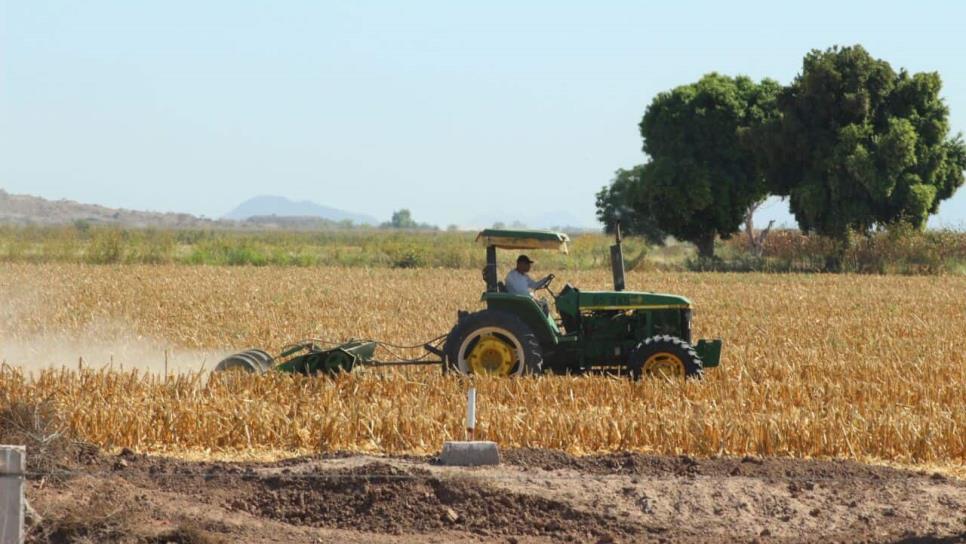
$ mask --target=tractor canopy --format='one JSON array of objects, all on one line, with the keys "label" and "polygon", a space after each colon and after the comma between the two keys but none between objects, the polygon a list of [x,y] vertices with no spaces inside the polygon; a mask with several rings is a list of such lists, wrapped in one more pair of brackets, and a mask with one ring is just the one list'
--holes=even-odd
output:
[{"label": "tractor canopy", "polygon": [[558,232],[539,230],[499,229],[484,229],[477,235],[476,240],[486,247],[493,247],[503,249],[543,249],[558,250],[567,254],[567,244],[570,240],[567,234]]}]

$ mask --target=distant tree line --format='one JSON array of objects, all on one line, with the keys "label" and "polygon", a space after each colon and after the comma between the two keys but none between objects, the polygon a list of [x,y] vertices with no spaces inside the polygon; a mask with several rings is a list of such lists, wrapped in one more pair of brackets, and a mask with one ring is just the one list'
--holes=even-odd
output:
[{"label": "distant tree line", "polygon": [[413,218],[410,210],[405,208],[395,211],[392,215],[390,221],[381,224],[379,228],[388,229],[423,230],[439,230],[438,226],[425,223],[419,223]]},{"label": "distant tree line", "polygon": [[627,170],[618,170],[613,180],[597,194],[597,215],[609,233],[619,219],[623,230],[660,243],[667,235],[696,244],[700,257],[713,258],[716,237],[728,238],[737,233],[753,211],[768,195],[786,197],[801,230],[833,238],[841,251],[847,250],[851,233],[867,234],[877,227],[903,223],[922,230],[929,216],[963,184],[966,165],[966,147],[960,135],[950,136],[949,110],[940,96],[940,74],[896,72],[888,62],[872,57],[861,45],[809,51],[799,74],[787,87],[769,79],[756,82],[745,76],[732,77],[710,72],[698,81],[658,94],[647,108],[639,126],[647,162]]}]

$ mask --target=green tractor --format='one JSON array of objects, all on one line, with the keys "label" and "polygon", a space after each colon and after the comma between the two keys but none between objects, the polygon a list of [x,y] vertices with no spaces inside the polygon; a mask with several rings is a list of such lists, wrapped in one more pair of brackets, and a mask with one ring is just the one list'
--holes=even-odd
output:
[{"label": "green tractor", "polygon": [[497,275],[496,249],[528,250],[549,249],[567,252],[567,234],[546,231],[485,229],[476,238],[486,247],[486,265],[483,271],[486,290],[481,297],[487,308],[474,312],[459,312],[457,322],[447,336],[443,349],[444,370],[468,374],[490,374],[510,376],[549,372],[574,374],[597,371],[625,373],[635,378],[648,375],[662,375],[670,377],[698,377],[705,368],[719,365],[722,340],[691,340],[691,302],[684,297],[666,294],[625,291],[622,247],[618,228],[617,243],[610,248],[615,291],[583,291],[567,283],[556,293],[551,288],[553,274],[539,287],[551,296],[559,316],[557,320],[531,296],[508,293]]},{"label": "green tractor", "polygon": [[426,354],[410,360],[380,361],[373,358],[380,341],[353,340],[339,345],[311,339],[288,346],[276,358],[259,349],[234,354],[220,362],[215,371],[231,370],[296,372],[311,375],[350,371],[357,366],[441,365],[443,371],[469,375],[517,376],[542,373],[577,374],[592,372],[616,373],[638,378],[649,375],[676,378],[700,377],[704,369],[718,365],[722,346],[721,339],[693,341],[691,333],[692,303],[682,296],[656,293],[625,291],[624,264],[619,226],[615,245],[610,246],[614,291],[583,291],[567,283],[557,293],[552,290],[552,274],[538,288],[548,292],[560,317],[555,319],[546,306],[532,296],[509,293],[497,275],[497,249],[567,251],[568,235],[551,231],[486,229],[475,238],[486,247],[486,265],[482,271],[486,289],[481,298],[487,308],[474,312],[460,311],[452,331],[422,345]]}]

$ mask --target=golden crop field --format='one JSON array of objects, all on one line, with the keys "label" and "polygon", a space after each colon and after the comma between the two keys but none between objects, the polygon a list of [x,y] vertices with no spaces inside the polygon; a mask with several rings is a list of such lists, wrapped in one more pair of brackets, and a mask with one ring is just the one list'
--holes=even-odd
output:
[{"label": "golden crop field", "polygon": [[[0,404],[23,400],[51,402],[76,434],[99,445],[169,453],[209,452],[238,455],[262,452],[336,450],[427,453],[437,451],[443,440],[463,435],[465,380],[440,374],[437,368],[363,372],[332,379],[280,375],[212,377],[198,368],[211,368],[222,353],[254,346],[276,350],[288,342],[309,336],[340,340],[356,336],[410,345],[449,331],[458,308],[477,308],[482,287],[479,271],[157,266],[5,265],[0,270],[0,354],[8,363],[0,375]],[[685,383],[600,377],[551,377],[479,380],[479,434],[504,446],[550,447],[581,453],[622,449],[700,455],[737,454],[838,457],[961,467],[966,463],[966,300],[966,277],[902,277],[896,276],[630,273],[628,288],[684,294],[693,300],[695,336],[724,338],[723,362],[702,380]],[[584,288],[608,289],[608,270],[557,273],[557,288],[567,281]],[[171,378],[159,373],[166,349],[169,353]],[[79,356],[85,356],[83,371],[77,370]]]}]

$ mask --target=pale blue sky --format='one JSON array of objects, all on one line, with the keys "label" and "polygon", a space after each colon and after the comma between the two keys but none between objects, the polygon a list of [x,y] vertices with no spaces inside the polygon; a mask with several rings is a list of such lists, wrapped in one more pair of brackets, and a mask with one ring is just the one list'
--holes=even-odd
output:
[{"label": "pale blue sky", "polygon": [[[161,2],[0,0],[0,186],[8,191],[142,209],[185,211],[217,217],[254,194],[277,194],[387,218],[394,208],[409,207],[419,221],[465,224],[490,210],[523,217],[558,211],[571,212],[582,224],[594,224],[594,194],[617,169],[643,162],[637,124],[647,103],[657,93],[714,71],[791,81],[808,49],[861,42],[873,54],[912,71],[939,70],[955,131],[966,131],[966,46],[963,37],[966,4],[950,2],[809,2],[796,7],[779,2],[580,2],[431,2],[169,1]],[[966,189],[940,211],[943,222],[966,225]]]}]

